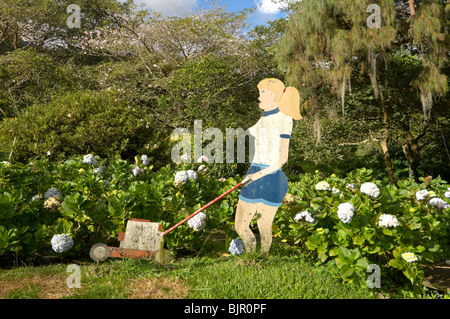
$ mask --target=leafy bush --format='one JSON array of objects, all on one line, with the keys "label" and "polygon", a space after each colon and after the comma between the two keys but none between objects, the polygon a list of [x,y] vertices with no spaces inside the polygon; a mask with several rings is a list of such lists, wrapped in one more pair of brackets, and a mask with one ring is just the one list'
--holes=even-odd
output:
[{"label": "leafy bush", "polygon": [[64,68],[56,63],[51,57],[43,53],[38,53],[34,48],[22,48],[0,56],[0,118],[13,116],[17,115],[17,112],[24,107],[49,98],[53,91],[60,91],[66,88],[70,87],[70,82]]},{"label": "leafy bush", "polygon": [[[383,184],[380,180],[373,180],[371,169],[360,169],[349,173],[344,179],[332,175],[324,179],[319,172],[303,175],[300,181],[291,183],[289,192],[287,205],[283,205],[281,211],[276,218],[277,236],[298,246],[314,255],[322,262],[331,262],[336,264],[345,280],[352,282],[359,282],[370,263],[380,266],[384,282],[405,276],[414,284],[421,284],[424,272],[417,264],[426,265],[449,256],[449,209],[438,208],[430,204],[430,199],[434,197],[443,199],[449,185],[438,177],[434,179],[421,177],[422,184],[410,183],[406,180],[399,181],[398,187]],[[428,197],[418,200],[415,193],[421,190],[429,190]],[[307,210],[314,221],[307,221],[296,214]],[[350,203],[354,210],[348,210],[346,215],[342,203]],[[406,253],[412,253],[417,261],[408,260]]]},{"label": "leafy bush", "polygon": [[[134,164],[119,157],[109,160],[96,156],[95,160],[77,156],[64,161],[36,160],[27,164],[0,162],[0,186],[4,192],[0,195],[0,260],[6,262],[12,258],[32,260],[38,255],[54,254],[63,258],[68,255],[87,256],[91,246],[99,241],[118,247],[118,233],[125,231],[126,223],[131,218],[147,219],[161,224],[165,231],[236,184],[242,177],[217,178],[216,164],[198,163],[166,166],[154,172],[153,166],[136,156]],[[299,181],[289,183],[289,191],[273,222],[274,237],[297,247],[323,263],[330,263],[336,266],[344,280],[357,283],[365,276],[369,265],[380,266],[383,284],[420,285],[423,277],[423,266],[449,258],[449,185],[439,178],[421,178],[421,184],[400,180],[396,188],[373,178],[371,169],[358,169],[341,178],[333,174],[326,178],[318,172],[303,175]],[[227,247],[237,236],[234,227],[234,215],[238,200],[238,192],[234,192],[208,208],[205,228],[197,231],[185,223],[165,237],[165,243],[168,249],[195,251],[202,247],[210,232],[220,230],[225,231]],[[57,254],[51,248],[51,238],[57,234],[69,234],[74,240],[74,247],[68,251]],[[201,165],[205,165],[207,170],[199,170]],[[193,170],[186,174],[176,172]]]},{"label": "leafy bush", "polygon": [[[156,172],[152,171],[152,166],[144,165],[141,159],[136,158],[136,163],[130,163],[118,157],[109,162],[97,156],[95,165],[83,162],[84,157],[79,156],[57,163],[46,159],[33,161],[28,164],[0,164],[0,185],[4,191],[0,198],[0,259],[6,260],[14,255],[31,261],[38,254],[53,254],[50,243],[53,236],[57,234],[68,234],[74,239],[75,245],[70,251],[62,253],[58,256],[75,255],[87,256],[91,246],[99,241],[118,246],[118,233],[125,231],[126,223],[131,218],[147,219],[162,224],[162,229],[168,229],[237,183],[234,179],[220,180],[213,176],[211,170],[197,174],[197,181],[189,180],[183,183],[175,183],[175,169],[167,166]],[[237,195],[233,194],[206,210],[207,219],[206,230],[224,229],[229,236],[228,242],[236,237],[232,227],[234,208],[237,203]],[[186,223],[165,237],[167,248],[194,250],[199,248],[202,244],[201,238],[205,231],[194,231]],[[202,164],[184,164],[175,168],[179,170],[196,169]]]},{"label": "leafy bush", "polygon": [[157,133],[149,126],[144,107],[130,105],[120,99],[117,92],[102,91],[98,92],[85,91],[78,93],[72,93],[58,97],[48,103],[31,106],[14,119],[5,119],[0,125],[0,145],[2,149],[12,151],[12,160],[20,160],[25,161],[34,156],[60,156],[64,158],[88,152],[92,152],[105,157],[120,153],[125,157],[142,150],[144,145],[150,140],[156,140]]}]

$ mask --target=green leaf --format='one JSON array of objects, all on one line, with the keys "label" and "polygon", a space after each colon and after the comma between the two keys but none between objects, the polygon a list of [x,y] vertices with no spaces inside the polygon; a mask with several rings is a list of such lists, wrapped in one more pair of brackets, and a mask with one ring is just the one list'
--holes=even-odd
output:
[{"label": "green leaf", "polygon": [[389,265],[397,269],[402,270],[403,268],[403,264],[396,259],[393,259],[389,260]]}]

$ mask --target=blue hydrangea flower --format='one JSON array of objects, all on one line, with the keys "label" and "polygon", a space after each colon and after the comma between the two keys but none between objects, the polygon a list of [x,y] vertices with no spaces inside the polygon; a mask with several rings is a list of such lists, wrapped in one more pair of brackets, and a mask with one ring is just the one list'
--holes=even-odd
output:
[{"label": "blue hydrangea flower", "polygon": [[245,252],[245,247],[243,241],[239,239],[235,239],[231,241],[229,248],[229,250],[232,255],[239,255]]},{"label": "blue hydrangea flower", "polygon": [[71,236],[67,234],[58,234],[53,236],[51,242],[52,248],[55,252],[59,253],[64,252],[69,250],[74,246],[74,242]]},{"label": "blue hydrangea flower", "polygon": [[44,195],[45,199],[46,199],[57,196],[60,197],[61,197],[61,196],[60,192],[56,189],[58,188],[53,187],[51,188],[46,192],[45,193]]},{"label": "blue hydrangea flower", "polygon": [[206,218],[207,216],[202,212],[189,219],[188,222],[188,224],[190,228],[194,229],[195,231],[199,231],[203,230],[206,226]]}]

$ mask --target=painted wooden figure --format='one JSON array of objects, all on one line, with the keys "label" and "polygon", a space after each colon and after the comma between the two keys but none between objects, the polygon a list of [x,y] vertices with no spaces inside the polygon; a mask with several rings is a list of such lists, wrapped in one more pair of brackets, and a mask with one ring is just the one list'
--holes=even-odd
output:
[{"label": "painted wooden figure", "polygon": [[250,253],[256,251],[256,238],[250,228],[250,223],[256,213],[257,223],[261,239],[261,251],[264,256],[268,255],[272,242],[272,224],[278,208],[282,203],[288,189],[288,180],[281,167],[288,161],[289,146],[293,125],[293,121],[302,119],[300,112],[300,95],[295,87],[286,87],[281,80],[270,78],[262,81],[258,84],[259,94],[259,108],[265,112],[256,124],[248,129],[250,134],[254,137],[254,155],[247,176],[253,181],[241,189],[235,220],[235,228],[244,243],[246,251]]}]

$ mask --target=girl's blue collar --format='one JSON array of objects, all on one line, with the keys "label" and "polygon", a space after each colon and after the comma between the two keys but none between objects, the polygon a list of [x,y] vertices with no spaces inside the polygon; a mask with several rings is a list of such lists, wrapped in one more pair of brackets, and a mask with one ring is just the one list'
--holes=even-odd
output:
[{"label": "girl's blue collar", "polygon": [[278,113],[279,112],[279,108],[278,107],[274,109],[269,111],[264,112],[262,116],[264,117],[267,116]]}]

